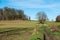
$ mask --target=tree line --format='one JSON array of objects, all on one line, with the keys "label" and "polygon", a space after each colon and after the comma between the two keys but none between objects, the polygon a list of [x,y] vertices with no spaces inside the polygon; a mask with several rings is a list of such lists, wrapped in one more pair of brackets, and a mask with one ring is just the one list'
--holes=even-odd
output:
[{"label": "tree line", "polygon": [[[13,9],[15,8],[3,7],[5,8],[0,8],[0,20],[31,20],[31,18],[26,15],[23,10]],[[37,18],[40,23],[43,23],[48,19],[46,14],[44,13],[46,12],[38,12],[37,14]],[[56,22],[60,22],[60,16],[59,14],[56,18]]]},{"label": "tree line", "polygon": [[0,8],[0,20],[30,20],[30,16],[29,18],[27,15],[25,15],[23,10],[18,10],[13,8],[3,7],[5,8]]}]

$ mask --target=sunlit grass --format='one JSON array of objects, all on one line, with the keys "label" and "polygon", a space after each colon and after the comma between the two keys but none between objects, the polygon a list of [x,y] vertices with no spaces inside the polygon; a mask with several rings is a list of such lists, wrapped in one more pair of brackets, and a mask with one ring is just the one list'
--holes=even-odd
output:
[{"label": "sunlit grass", "polygon": [[23,27],[21,28],[30,27],[35,27],[37,23],[36,21],[27,21],[17,20],[14,20],[10,21],[0,21],[0,28],[7,28],[16,27],[18,28]]},{"label": "sunlit grass", "polygon": [[[10,22],[8,19],[7,21],[0,21],[0,32],[2,32],[2,31],[8,31],[8,30],[16,30],[16,29],[21,29],[21,28],[28,28],[28,30],[27,31],[32,31],[33,34],[33,31],[36,26],[38,28],[38,34],[32,35],[32,34],[28,34],[28,35],[31,35],[29,37],[31,37],[31,40],[33,40],[39,38],[43,39],[43,30],[45,29],[42,26],[44,26],[47,27],[47,30],[51,33],[48,28],[51,26],[51,27],[56,26],[57,27],[57,25],[60,25],[60,23],[59,22],[45,22],[45,24],[38,24],[38,21],[23,21],[23,20],[11,20]],[[18,40],[25,40],[23,39],[23,36],[24,38],[29,36],[26,36],[27,35],[27,33],[30,33],[30,32],[26,32],[23,34],[22,32],[24,32],[22,31],[22,32],[20,31],[22,33],[22,35],[20,36],[20,38],[17,38]],[[57,34],[60,35],[59,33],[53,33],[53,34]],[[32,28],[33,28],[33,29]],[[23,29],[22,29],[23,30]],[[25,29],[26,30],[26,29]],[[32,29],[32,30],[31,29]]]},{"label": "sunlit grass", "polygon": [[[38,21],[29,21],[17,20],[10,20],[12,21],[6,20],[8,21],[0,21],[0,28],[11,28],[15,27],[20,28],[31,27],[35,27],[39,25],[40,26],[42,26],[42,24],[38,24]],[[58,22],[45,22],[45,24],[43,25],[50,27],[48,26],[55,25],[60,25],[60,23]]]}]

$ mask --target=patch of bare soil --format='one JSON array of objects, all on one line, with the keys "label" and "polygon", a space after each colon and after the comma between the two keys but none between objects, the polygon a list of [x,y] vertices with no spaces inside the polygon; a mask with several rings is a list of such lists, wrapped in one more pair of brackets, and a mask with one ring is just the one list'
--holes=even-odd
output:
[{"label": "patch of bare soil", "polygon": [[38,33],[37,28],[38,27],[35,27],[32,34],[33,35],[37,33]]}]

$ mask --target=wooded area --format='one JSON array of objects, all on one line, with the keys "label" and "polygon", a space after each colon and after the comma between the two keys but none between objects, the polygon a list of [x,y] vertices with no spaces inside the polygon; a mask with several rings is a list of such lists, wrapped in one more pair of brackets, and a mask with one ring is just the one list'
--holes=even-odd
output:
[{"label": "wooded area", "polygon": [[[28,20],[28,16],[24,14],[24,11],[22,10],[18,10],[13,8],[3,7],[5,8],[0,8],[0,20],[19,20],[17,19],[22,20]],[[30,19],[30,18],[29,17],[29,19]]]}]

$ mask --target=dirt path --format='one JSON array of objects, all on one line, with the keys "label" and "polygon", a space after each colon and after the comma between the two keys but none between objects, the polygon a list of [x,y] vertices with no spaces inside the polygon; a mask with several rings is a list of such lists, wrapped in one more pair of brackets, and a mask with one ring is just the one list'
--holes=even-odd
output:
[{"label": "dirt path", "polygon": [[[55,36],[48,32],[48,30],[44,30],[44,34],[42,35],[46,34],[45,35],[46,40],[57,40],[57,38]],[[32,34],[33,35],[38,33],[38,31],[37,27],[35,27]]]},{"label": "dirt path", "polygon": [[28,30],[26,29],[27,30],[23,29],[25,30],[23,31],[19,29],[15,29],[17,30],[12,30],[8,31],[0,32],[0,40],[28,40],[29,38],[32,34],[31,30],[30,32],[29,30],[31,29]]},{"label": "dirt path", "polygon": [[57,40],[55,37],[46,30],[44,30],[44,35],[45,33],[46,40]]}]

